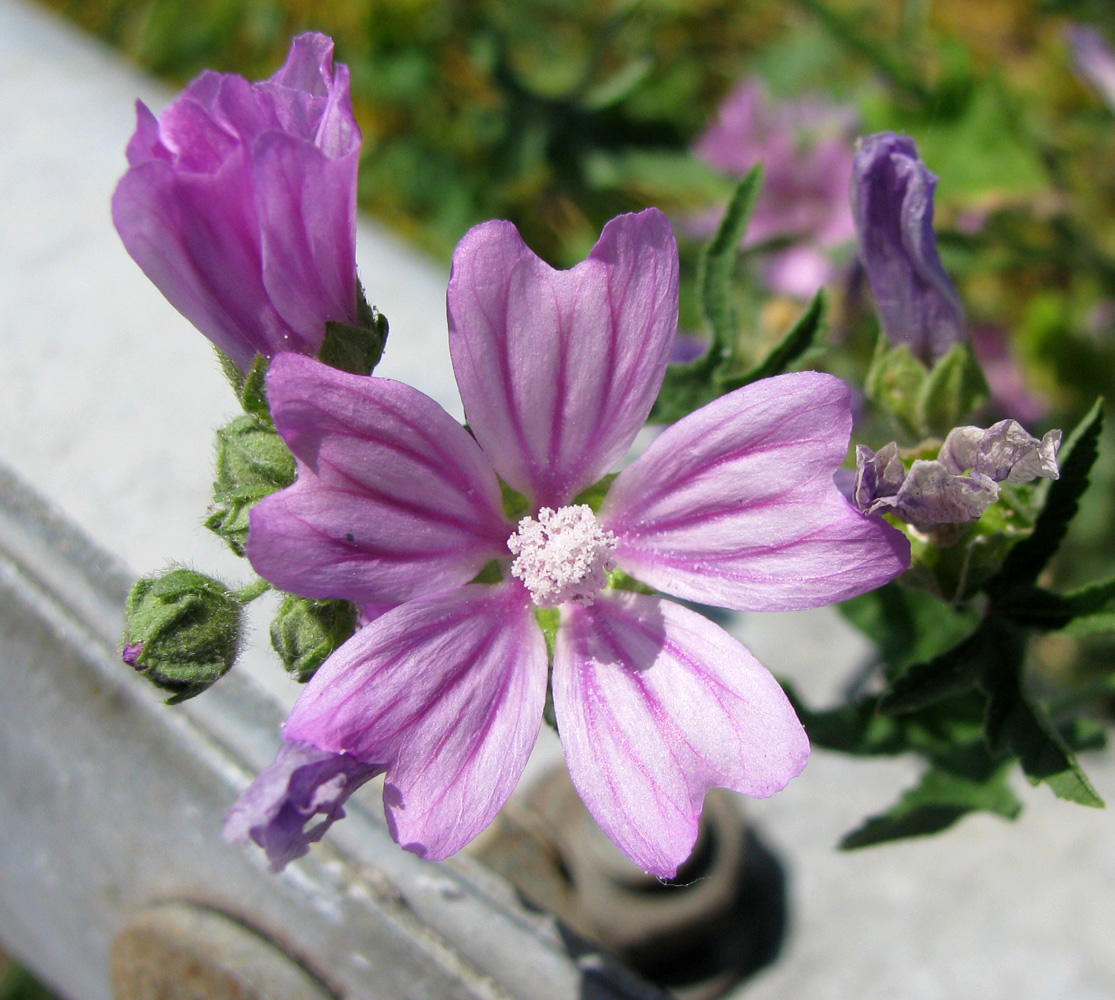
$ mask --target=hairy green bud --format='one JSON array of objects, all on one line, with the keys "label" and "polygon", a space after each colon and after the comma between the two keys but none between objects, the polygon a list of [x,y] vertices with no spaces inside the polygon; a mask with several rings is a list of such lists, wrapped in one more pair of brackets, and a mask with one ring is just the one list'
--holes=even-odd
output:
[{"label": "hairy green bud", "polygon": [[271,642],[289,674],[300,683],[306,683],[325,660],[355,632],[357,617],[357,608],[349,602],[338,600],[313,600],[289,595],[283,602],[270,627]]},{"label": "hairy green bud", "polygon": [[127,601],[122,660],[158,687],[171,693],[168,704],[178,703],[206,690],[230,669],[238,653],[241,633],[242,603],[221,581],[189,569],[177,568],[162,575],[141,578],[133,587]]}]

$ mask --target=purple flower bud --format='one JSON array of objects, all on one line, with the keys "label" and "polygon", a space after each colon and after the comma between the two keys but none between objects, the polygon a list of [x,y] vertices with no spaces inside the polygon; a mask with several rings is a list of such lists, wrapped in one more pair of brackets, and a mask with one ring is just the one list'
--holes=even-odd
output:
[{"label": "purple flower bud", "polygon": [[908,137],[885,131],[862,139],[855,157],[852,188],[852,203],[861,256],[884,332],[894,345],[906,345],[916,357],[931,365],[964,337],[964,318],[959,296],[940,263],[933,226],[933,198],[937,180],[920,160],[914,141]]},{"label": "purple flower bud", "polygon": [[[354,791],[371,778],[382,772],[383,768],[361,762],[351,755],[326,752],[306,742],[285,740],[275,760],[244,792],[230,811],[224,829],[225,840],[234,843],[245,843],[249,838],[265,850],[273,871],[280,871],[291,861],[307,853],[311,843],[319,841],[334,821],[345,817],[343,804]],[[311,827],[306,827],[317,815],[323,817]]]},{"label": "purple flower bud", "polygon": [[347,66],[332,67],[333,41],[321,34],[304,34],[294,39],[286,64],[271,79],[253,84],[239,76],[205,71],[158,117],[137,101],[137,128],[126,150],[130,167],[113,197],[113,219],[128,252],[171,303],[242,370],[249,369],[257,352],[268,357],[287,350],[315,356],[321,346],[327,321],[358,323],[355,255],[356,185],[361,135],[353,115]]}]

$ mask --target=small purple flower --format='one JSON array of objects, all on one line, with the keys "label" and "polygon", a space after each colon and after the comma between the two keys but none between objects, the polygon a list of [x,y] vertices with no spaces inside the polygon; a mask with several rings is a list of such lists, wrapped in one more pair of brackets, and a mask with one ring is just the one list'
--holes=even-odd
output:
[{"label": "small purple flower", "polygon": [[1077,74],[1092,87],[1111,109],[1115,111],[1115,52],[1101,33],[1090,26],[1075,24],[1067,27],[1066,36],[1072,50],[1074,64]]},{"label": "small purple flower", "polygon": [[286,64],[271,79],[253,84],[239,76],[205,71],[158,117],[137,101],[137,128],[126,150],[130,168],[113,194],[113,219],[128,252],[171,303],[242,370],[249,369],[257,352],[269,357],[286,350],[315,356],[321,346],[327,321],[358,323],[355,254],[356,184],[361,136],[353,115],[347,66],[332,67],[333,42],[322,34],[304,34],[294,39]]},{"label": "small purple flower", "polygon": [[[363,763],[350,755],[326,752],[307,743],[285,740],[276,759],[241,796],[229,814],[224,829],[225,840],[243,844],[250,838],[266,851],[273,870],[279,871],[291,861],[307,853],[311,843],[319,841],[332,823],[345,816],[343,805],[352,792],[383,770]],[[312,827],[306,828],[317,817],[321,817]]]},{"label": "small purple flower", "polygon": [[855,157],[852,190],[852,204],[861,257],[883,329],[891,344],[906,345],[915,356],[930,365],[964,338],[964,315],[959,296],[939,260],[933,226],[933,200],[937,179],[922,163],[913,139],[889,131],[862,138]]},{"label": "small purple flower", "polygon": [[1051,430],[1039,441],[1012,419],[998,422],[986,430],[969,425],[950,430],[935,460],[915,460],[907,472],[900,458],[897,444],[892,442],[876,452],[863,445],[857,446],[857,471],[852,495],[854,504],[867,515],[889,513],[925,532],[946,525],[976,521],[999,498],[1001,482],[1020,483],[1039,478],[1059,479],[1057,456],[1062,437],[1061,430]]},{"label": "small purple flower", "polygon": [[[776,104],[770,100],[761,81],[753,79],[740,83],[722,103],[716,120],[694,145],[696,155],[730,176],[742,178],[758,162],[764,165],[764,183],[747,231],[747,245],[756,245],[782,236],[794,239],[794,245],[770,255],[765,281],[775,292],[803,299],[809,298],[833,276],[830,252],[855,236],[848,195],[852,172],[851,115],[845,110],[815,97]],[[719,222],[719,214],[712,213],[689,223],[695,235],[710,236]]]},{"label": "small purple flower", "polygon": [[[366,625],[317,671],[286,722],[285,736],[386,769],[385,808],[394,837],[407,849],[436,860],[458,851],[487,825],[512,793],[536,739],[546,698],[549,654],[541,620],[554,623],[553,692],[557,721],[573,781],[600,826],[638,865],[669,877],[691,851],[706,790],[722,785],[756,797],[774,794],[804,767],[808,738],[776,681],[742,646],[704,616],[657,596],[613,588],[615,568],[680,599],[744,609],[795,609],[826,604],[880,586],[908,566],[908,545],[897,531],[854,510],[832,483],[851,434],[848,390],[832,376],[807,371],[769,379],[730,393],[668,428],[612,482],[599,510],[576,499],[618,463],[647,418],[670,358],[678,315],[678,250],[665,216],[650,210],[609,222],[589,258],[569,271],[554,271],[532,253],[509,222],[489,222],[470,230],[456,250],[448,295],[451,353],[471,435],[429,398],[398,381],[350,375],[290,353],[275,359],[267,382],[275,423],[298,461],[298,481],[253,509],[247,552],[256,570],[279,587],[311,597],[341,597],[366,605],[397,605]],[[525,499],[513,521],[505,514],[500,479]]]}]

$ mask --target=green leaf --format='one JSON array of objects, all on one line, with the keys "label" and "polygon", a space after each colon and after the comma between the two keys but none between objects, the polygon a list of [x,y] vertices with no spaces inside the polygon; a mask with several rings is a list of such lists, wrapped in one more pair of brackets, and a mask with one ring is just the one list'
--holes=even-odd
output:
[{"label": "green leaf", "polygon": [[1111,601],[1115,599],[1115,578],[1079,589],[1068,594],[1057,594],[1038,587],[1032,587],[1020,592],[1011,592],[1006,599],[997,606],[999,611],[1019,623],[1048,631],[1065,629],[1075,618],[1102,617]]},{"label": "green leaf", "polygon": [[816,294],[808,307],[778,343],[759,364],[742,376],[719,380],[720,393],[733,390],[761,379],[784,373],[795,363],[809,352],[823,347],[825,334],[826,300],[825,292],[822,288]]},{"label": "green leaf", "polygon": [[1071,748],[1042,707],[1032,700],[1024,690],[1022,676],[1024,637],[1022,631],[1009,623],[992,619],[980,674],[980,687],[987,696],[986,738],[989,750],[995,756],[1012,754],[1018,758],[1024,772],[1033,784],[1046,782],[1058,797],[1093,807],[1103,807],[1103,802],[1078,764]]},{"label": "green leaf", "polygon": [[912,664],[938,656],[972,632],[977,620],[975,612],[961,612],[925,591],[917,590],[892,582],[883,587],[843,602],[836,607],[844,617],[876,644],[880,658],[896,673]]},{"label": "green leaf", "polygon": [[1115,632],[1115,612],[1105,612],[1092,615],[1087,615],[1075,618],[1070,621],[1060,630],[1060,634],[1073,637],[1082,637],[1097,634]]},{"label": "green leaf", "polygon": [[1030,587],[1060,546],[1070,522],[1077,512],[1080,499],[1089,484],[1089,474],[1098,455],[1098,440],[1102,427],[1102,400],[1097,400],[1062,448],[1059,455],[1060,478],[1050,484],[1044,505],[1037,518],[1032,535],[1015,545],[1006,558],[999,572],[987,584],[987,592],[997,598],[1017,590]]},{"label": "green leaf", "polygon": [[982,626],[963,641],[930,660],[911,665],[894,680],[879,702],[879,711],[890,714],[913,712],[974,686],[979,679],[979,666],[987,651],[988,645],[986,627]]},{"label": "green leaf", "polygon": [[732,351],[739,328],[733,300],[733,282],[737,258],[762,184],[763,171],[761,165],[756,165],[736,187],[724,217],[714,237],[702,252],[699,262],[697,283],[699,299],[703,313],[713,333],[713,344],[709,352],[712,362],[717,363]]},{"label": "green leaf", "polygon": [[843,849],[855,849],[910,837],[927,835],[942,831],[967,814],[977,811],[991,812],[1013,820],[1020,813],[1022,805],[1006,783],[1007,766],[1001,765],[984,779],[968,777],[933,765],[926,771],[917,785],[903,794],[897,803],[886,812],[869,818],[858,828],[845,836],[839,845]]},{"label": "green leaf", "polygon": [[944,437],[953,427],[966,423],[974,412],[986,403],[990,392],[983,372],[967,344],[958,343],[944,356],[938,360],[921,386],[916,403],[916,419],[921,433]]}]

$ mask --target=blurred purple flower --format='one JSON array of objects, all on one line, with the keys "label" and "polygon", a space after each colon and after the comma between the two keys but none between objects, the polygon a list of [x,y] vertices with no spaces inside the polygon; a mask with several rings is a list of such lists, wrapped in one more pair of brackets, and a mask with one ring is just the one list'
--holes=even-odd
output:
[{"label": "blurred purple flower", "polygon": [[357,290],[355,258],[356,184],[361,136],[353,115],[347,66],[332,67],[333,42],[322,34],[303,34],[294,39],[285,65],[268,80],[253,84],[239,76],[205,71],[158,117],[137,101],[137,128],[126,150],[130,168],[113,194],[113,219],[128,252],[169,301],[243,371],[250,367],[257,352],[269,357],[286,350],[315,356],[323,341],[326,320],[357,323]]},{"label": "blurred purple flower", "polygon": [[[298,461],[299,480],[252,510],[248,554],[257,572],[283,589],[309,596],[398,605],[365,626],[317,671],[286,722],[285,736],[386,769],[385,808],[394,837],[407,849],[436,860],[460,850],[489,823],[511,794],[535,742],[546,698],[548,655],[538,609],[557,609],[552,683],[556,715],[572,779],[600,826],[638,865],[670,877],[692,849],[706,790],[719,785],[758,797],[775,793],[803,768],[808,740],[778,683],[742,646],[704,616],[658,596],[610,588],[609,574],[615,567],[677,598],[741,609],[785,610],[822,605],[878,587],[906,568],[909,549],[899,532],[854,510],[832,483],[851,435],[847,388],[832,376],[806,371],[761,381],[724,396],[664,431],[611,485],[598,511],[573,499],[612,469],[645,422],[669,362],[678,315],[678,256],[668,221],[654,209],[610,221],[588,259],[569,271],[554,271],[532,253],[509,222],[490,222],[471,229],[456,250],[448,293],[451,354],[471,434],[426,396],[400,382],[351,375],[289,353],[274,360],[267,385],[275,422]],[[505,515],[499,478],[525,498],[517,525]]]},{"label": "blurred purple flower", "polygon": [[[747,80],[738,85],[721,105],[716,122],[696,141],[695,154],[730,176],[742,178],[759,161],[764,165],[764,184],[747,231],[746,244],[751,246],[784,236],[796,242],[788,248],[771,254],[764,278],[773,291],[803,299],[809,298],[832,277],[831,250],[853,239],[854,231],[848,195],[852,172],[852,130],[855,120],[849,111],[818,98],[773,103],[759,80]],[[714,232],[722,213],[713,212],[690,221],[689,227],[697,237],[707,238]]]},{"label": "blurred purple flower", "polygon": [[897,444],[892,442],[874,453],[868,446],[857,445],[857,466],[852,500],[866,514],[890,513],[925,532],[941,526],[976,521],[1000,497],[1000,482],[1020,483],[1039,478],[1059,479],[1057,456],[1062,436],[1061,430],[1049,431],[1040,441],[1029,434],[1017,421],[1006,419],[985,430],[971,425],[951,429],[940,449],[936,460],[915,460],[907,472],[901,460]]},{"label": "blurred purple flower", "polygon": [[[244,843],[251,839],[266,851],[273,870],[279,871],[291,861],[307,853],[311,843],[319,841],[332,823],[346,815],[342,805],[354,791],[383,770],[364,763],[349,755],[326,752],[304,742],[284,740],[276,759],[241,796],[229,814],[224,829],[225,840],[235,843]],[[306,828],[317,817],[321,817],[313,826]]]},{"label": "blurred purple flower", "polygon": [[884,131],[861,139],[855,158],[852,203],[861,257],[883,330],[893,345],[906,345],[915,356],[930,365],[964,338],[964,315],[959,296],[939,260],[933,226],[933,200],[937,179],[922,163],[912,138]]},{"label": "blurred purple flower", "polygon": [[1066,28],[1066,37],[1072,50],[1074,66],[1078,76],[1091,86],[1111,109],[1115,111],[1115,52],[1101,33],[1090,26],[1074,24]]},{"label": "blurred purple flower", "polygon": [[999,327],[985,324],[974,326],[970,331],[972,350],[987,380],[993,405],[1000,411],[1024,423],[1032,423],[1041,419],[1048,410],[1048,405],[1027,383],[1023,366],[1013,351],[1006,331]]}]

